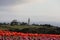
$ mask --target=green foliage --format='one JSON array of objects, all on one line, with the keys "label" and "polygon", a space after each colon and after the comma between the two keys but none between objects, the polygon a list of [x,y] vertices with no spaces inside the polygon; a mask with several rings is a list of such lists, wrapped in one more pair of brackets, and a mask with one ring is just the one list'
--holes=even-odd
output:
[{"label": "green foliage", "polygon": [[13,20],[10,25],[14,26],[12,25],[18,25],[18,24],[17,20]]},{"label": "green foliage", "polygon": [[23,22],[19,25],[29,25],[27,23]]},{"label": "green foliage", "polygon": [[60,27],[50,26],[52,27],[48,26],[36,26],[32,25],[30,26],[26,25],[22,25],[16,26],[18,25],[13,26],[7,25],[2,25],[1,27],[0,25],[0,30],[4,30],[2,29],[12,31],[21,32],[28,33],[26,32],[31,33],[37,33],[41,34],[39,33],[46,34],[60,34]]}]

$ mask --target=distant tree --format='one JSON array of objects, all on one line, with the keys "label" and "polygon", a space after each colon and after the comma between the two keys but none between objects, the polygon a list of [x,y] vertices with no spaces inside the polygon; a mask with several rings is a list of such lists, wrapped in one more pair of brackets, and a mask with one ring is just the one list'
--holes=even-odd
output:
[{"label": "distant tree", "polygon": [[7,25],[8,24],[4,22],[3,25]]},{"label": "distant tree", "polygon": [[1,23],[0,23],[1,26],[3,24]]},{"label": "distant tree", "polygon": [[3,22],[5,23],[0,23],[0,25],[7,25],[7,23]]},{"label": "distant tree", "polygon": [[38,24],[34,24],[34,23],[31,25],[38,26],[40,25]]},{"label": "distant tree", "polygon": [[0,23],[0,28],[2,24],[3,23]]},{"label": "distant tree", "polygon": [[42,24],[39,26],[42,26],[53,27],[53,25],[47,24]]},{"label": "distant tree", "polygon": [[10,25],[10,23],[7,23],[7,25]]},{"label": "distant tree", "polygon": [[18,25],[18,24],[17,20],[13,20],[11,23],[11,25]]},{"label": "distant tree", "polygon": [[27,23],[23,22],[19,25],[27,25]]}]

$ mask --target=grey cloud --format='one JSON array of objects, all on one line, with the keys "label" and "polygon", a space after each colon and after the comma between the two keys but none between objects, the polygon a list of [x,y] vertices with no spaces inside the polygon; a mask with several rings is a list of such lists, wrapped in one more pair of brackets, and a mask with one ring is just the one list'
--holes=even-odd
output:
[{"label": "grey cloud", "polygon": [[26,1],[24,0],[0,0],[0,6],[3,6],[14,5],[18,4],[23,3]]}]

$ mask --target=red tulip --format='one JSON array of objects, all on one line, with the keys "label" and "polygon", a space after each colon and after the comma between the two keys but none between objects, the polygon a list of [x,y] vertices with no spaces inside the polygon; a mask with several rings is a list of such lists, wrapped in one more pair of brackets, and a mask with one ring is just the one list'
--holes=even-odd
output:
[{"label": "red tulip", "polygon": [[[12,36],[17,36],[18,37],[19,35],[22,39],[21,40],[25,38],[26,40],[30,40],[27,38],[30,38],[31,40],[35,37],[36,37],[36,38],[36,40],[39,40],[37,38],[40,38],[42,39],[40,40],[48,40],[46,39],[50,40],[53,39],[58,40],[59,39],[60,40],[59,37],[60,39],[60,35],[55,35],[57,34],[53,35],[55,34],[39,34],[35,33],[37,34],[27,33],[15,32],[6,31],[0,30],[0,35],[2,38],[0,38],[1,40],[4,36],[8,36],[9,38],[12,34]],[[6,39],[9,40],[10,40],[10,38]],[[49,38],[51,39],[48,39]],[[33,37],[33,38],[32,38],[32,37]]]}]

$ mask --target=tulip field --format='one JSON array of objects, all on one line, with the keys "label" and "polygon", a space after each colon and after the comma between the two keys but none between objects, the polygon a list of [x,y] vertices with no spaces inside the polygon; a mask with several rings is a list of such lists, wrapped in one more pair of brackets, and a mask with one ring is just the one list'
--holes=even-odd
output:
[{"label": "tulip field", "polygon": [[40,34],[34,33],[36,34],[31,33],[27,33],[17,32],[6,31],[0,30],[0,40],[60,40],[60,35],[52,34]]}]

